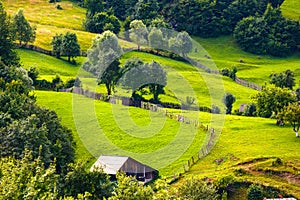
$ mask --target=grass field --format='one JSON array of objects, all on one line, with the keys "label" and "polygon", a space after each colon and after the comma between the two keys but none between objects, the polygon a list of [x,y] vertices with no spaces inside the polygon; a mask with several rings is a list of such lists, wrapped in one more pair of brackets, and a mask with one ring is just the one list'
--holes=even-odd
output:
[{"label": "grass field", "polygon": [[[258,84],[263,85],[269,81],[269,75],[274,72],[276,73],[284,71],[288,69],[294,71],[297,84],[300,77],[300,51],[292,56],[284,58],[280,58],[269,56],[260,56],[242,51],[237,45],[234,41],[233,36],[221,36],[223,37],[206,39],[198,38],[194,38],[209,53],[212,59],[216,64],[219,69],[227,67],[228,68],[237,67],[238,71],[237,76],[241,78]],[[194,58],[199,60],[203,60],[205,58]],[[243,63],[238,61],[243,60]]]},{"label": "grass field", "polygon": [[[285,179],[284,172],[288,174],[287,176],[299,176],[300,164],[299,166],[300,157],[297,152],[300,147],[300,139],[296,138],[291,126],[277,127],[275,119],[270,119],[236,116],[227,115],[225,119],[223,130],[218,142],[209,155],[201,160],[191,168],[191,171],[185,176],[196,175],[211,178],[215,180],[224,176],[230,175],[241,181],[257,182],[266,185],[271,185],[289,192],[299,198],[300,190],[300,181],[294,181],[291,179]],[[257,158],[277,157],[283,160],[284,166],[272,166],[273,159],[267,159],[265,162],[259,161],[252,163],[252,159]],[[275,172],[282,173],[282,177],[278,179],[277,175],[258,173],[254,170],[274,170]],[[205,113],[200,113],[200,120],[205,123],[209,123],[211,119],[211,114]],[[198,113],[188,112],[183,114],[192,119],[198,117]],[[243,175],[238,175],[234,172],[241,168],[250,173]],[[224,161],[220,163],[214,161],[221,159]],[[219,116],[214,114],[215,121]],[[249,161],[249,163],[243,164],[241,163]],[[176,113],[176,110],[169,111]]]},{"label": "grass field", "polygon": [[160,113],[156,113],[136,108],[110,104],[85,98],[77,95],[73,96],[69,93],[61,93],[36,91],[37,101],[39,105],[49,108],[54,109],[62,119],[62,123],[73,131],[77,145],[76,152],[77,158],[84,159],[89,159],[92,163],[100,154],[129,155],[143,162],[159,169],[162,175],[171,175],[182,171],[182,165],[201,148],[202,143],[205,133],[199,130],[197,131],[193,126],[179,123],[166,117]]},{"label": "grass field", "polygon": [[[97,35],[96,34],[85,32],[83,28],[83,24],[85,17],[86,10],[80,7],[75,3],[68,1],[64,1],[57,3],[49,3],[45,0],[4,0],[3,2],[6,10],[8,14],[13,15],[20,9],[22,8],[24,12],[25,17],[29,20],[30,23],[37,26],[36,39],[34,45],[41,47],[48,50],[51,50],[51,45],[52,37],[56,34],[64,33],[69,32],[67,31],[76,33],[82,51],[86,51],[91,46],[93,38]],[[119,40],[123,47],[132,47],[132,44],[123,40]],[[56,9],[56,4],[60,4],[63,9],[61,10]]]},{"label": "grass field", "polygon": [[283,4],[281,6],[282,11],[283,15],[289,18],[300,21],[300,2],[296,0],[285,0]]},{"label": "grass field", "polygon": [[[212,103],[217,105],[223,107],[220,101],[224,92],[223,87],[225,87],[225,91],[233,93],[237,100],[233,107],[236,109],[242,104],[251,102],[250,97],[251,96],[257,93],[256,91],[237,84],[227,77],[220,78],[214,75],[210,75],[206,73],[200,72],[193,66],[187,63],[177,61],[167,58],[145,53],[137,52],[129,52],[124,54],[120,62],[124,63],[129,57],[139,57],[145,62],[151,62],[154,60],[163,65],[168,73],[168,84],[166,90],[166,95],[161,95],[161,100],[170,102],[177,103],[179,98],[184,101],[188,95],[194,97],[199,100],[198,101],[200,105],[210,107]],[[18,51],[21,61],[25,68],[36,67],[40,73],[40,79],[52,80],[55,75],[60,75],[63,80],[65,80],[79,76],[80,76],[85,88],[87,88],[91,90],[96,87],[96,91],[105,93],[106,91],[103,85],[97,87],[96,80],[88,73],[80,68],[85,59],[84,57],[80,57],[76,58],[77,65],[71,64],[62,59],[57,59],[53,57],[27,50],[23,50],[19,49]],[[131,94],[119,88],[117,94],[126,96]],[[150,98],[153,96],[147,96]],[[213,99],[210,98],[212,95]]]}]

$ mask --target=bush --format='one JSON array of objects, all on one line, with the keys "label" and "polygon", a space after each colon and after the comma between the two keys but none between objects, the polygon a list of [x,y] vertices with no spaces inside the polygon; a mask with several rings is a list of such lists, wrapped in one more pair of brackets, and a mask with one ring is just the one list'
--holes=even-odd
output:
[{"label": "bush", "polygon": [[259,200],[263,199],[263,194],[261,186],[260,186],[256,184],[253,184],[248,188],[247,193],[247,199],[250,200]]},{"label": "bush", "polygon": [[253,103],[252,103],[248,105],[245,110],[244,115],[247,116],[255,116],[256,114],[256,105]]},{"label": "bush", "polygon": [[199,178],[190,178],[192,179],[187,179],[180,187],[179,189],[180,195],[183,199],[190,199],[194,200],[199,199],[207,199],[214,200],[219,199],[219,195],[217,193],[216,187],[210,183],[205,182]]},{"label": "bush", "polygon": [[211,113],[216,114],[220,114],[220,112],[221,112],[219,107],[215,105],[212,105],[211,112]]},{"label": "bush", "polygon": [[62,10],[63,9],[59,3],[56,7],[58,10]]}]

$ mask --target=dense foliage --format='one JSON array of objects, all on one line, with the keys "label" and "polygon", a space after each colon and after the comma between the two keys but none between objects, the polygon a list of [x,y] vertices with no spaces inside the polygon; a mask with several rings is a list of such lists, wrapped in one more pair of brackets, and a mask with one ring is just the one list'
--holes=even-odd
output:
[{"label": "dense foliage", "polygon": [[221,35],[234,34],[236,40],[243,50],[258,54],[270,54],[276,56],[284,56],[289,55],[295,51],[300,42],[300,27],[298,22],[284,18],[281,14],[280,7],[284,0],[246,0],[242,1],[238,0],[182,0],[168,1],[146,0],[134,0],[114,1],[100,0],[102,1],[88,0],[84,2],[87,9],[85,26],[86,30],[97,33],[101,33],[106,30],[110,30],[118,35],[123,20],[123,26],[125,31],[129,30],[130,21],[141,20],[147,27],[150,26],[168,28],[172,28],[178,31],[185,31],[192,35],[203,37],[216,37]]},{"label": "dense foliage", "polygon": [[287,88],[282,89],[278,87],[268,87],[263,89],[263,90],[253,97],[256,104],[257,110],[257,115],[263,117],[271,117],[272,115],[276,117],[278,113],[282,111],[282,109],[290,103],[292,103],[296,101],[296,95],[292,93],[291,92],[290,90],[286,89]]},{"label": "dense foliage", "polygon": [[14,34],[12,30],[12,24],[9,19],[4,9],[2,2],[0,1],[0,48],[0,57],[2,61],[5,65],[17,65],[19,64],[19,60],[18,56],[14,50],[13,51],[14,45],[13,41],[14,39]]},{"label": "dense foliage", "polygon": [[36,28],[35,26],[31,26],[24,16],[23,11],[21,8],[16,14],[13,19],[13,30],[16,38],[21,46],[23,42],[25,45],[29,42],[34,42],[36,35]]},{"label": "dense foliage", "polygon": [[297,46],[300,42],[300,26],[298,22],[284,18],[281,13],[280,8],[274,8],[269,6],[265,13],[261,16],[253,16],[246,18],[239,22],[234,31],[234,36],[237,42],[241,48],[252,53],[259,54],[269,54],[275,56],[285,56],[289,55],[297,50]]}]

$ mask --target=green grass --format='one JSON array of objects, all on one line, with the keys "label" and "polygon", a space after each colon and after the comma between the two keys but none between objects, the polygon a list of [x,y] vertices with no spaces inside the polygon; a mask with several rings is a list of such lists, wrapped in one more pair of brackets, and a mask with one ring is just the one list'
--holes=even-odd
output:
[{"label": "green grass", "polygon": [[[168,73],[168,84],[166,90],[166,95],[161,95],[161,100],[169,102],[178,103],[178,99],[185,101],[186,96],[191,96],[196,98],[201,106],[206,106],[210,107],[212,103],[223,107],[220,101],[224,92],[222,88],[224,84],[225,91],[233,93],[237,100],[233,107],[237,109],[241,104],[250,102],[249,96],[256,94],[256,91],[235,83],[230,79],[226,77],[222,79],[217,76],[197,71],[196,68],[188,63],[177,61],[167,58],[145,53],[137,52],[130,52],[123,55],[121,62],[124,63],[129,57],[139,57],[145,62],[151,62],[154,60],[163,65]],[[29,50],[18,49],[18,53],[20,56],[21,62],[26,69],[30,67],[35,67],[40,71],[39,78],[41,79],[52,80],[55,75],[60,75],[65,82],[65,80],[79,76],[83,82],[84,88],[92,90],[96,89],[97,92],[106,93],[105,85],[97,86],[95,78],[92,78],[92,75],[83,70],[81,66],[85,59],[84,57],[80,57],[76,58],[77,65],[72,65],[63,59],[59,59]],[[130,92],[117,88],[117,95],[130,96]],[[211,91],[213,99],[209,98],[211,97],[209,91]],[[149,94],[148,98],[153,98]]]},{"label": "green grass", "polygon": [[[13,15],[20,9],[22,8],[24,12],[25,17],[29,20],[30,23],[36,25],[37,29],[36,34],[36,39],[33,44],[42,48],[49,50],[51,50],[51,45],[52,37],[56,34],[64,33],[69,32],[67,31],[76,33],[79,43],[81,47],[81,50],[86,51],[91,47],[92,41],[96,34],[85,32],[83,28],[83,23],[85,19],[86,9],[79,7],[76,3],[68,1],[63,1],[55,4],[51,4],[46,0],[4,0],[3,2],[6,10],[8,14]],[[123,40],[119,40],[123,47],[132,47],[132,44]],[[56,4],[60,4],[63,10],[56,9]]]},{"label": "green grass", "polygon": [[[54,57],[28,50],[20,49],[18,49],[17,52],[19,55],[21,59],[21,64],[25,67],[23,68],[28,69],[31,67],[35,67],[39,72],[42,78],[44,76],[50,75],[52,76],[57,74],[63,76],[76,77],[76,76],[81,68],[82,63],[84,62],[86,58],[84,57],[77,57],[76,60],[76,65],[70,63],[63,59],[58,59]],[[86,72],[82,72],[83,75],[88,77],[92,76],[90,74]]]},{"label": "green grass", "polygon": [[77,149],[76,154],[78,158],[89,158],[92,163],[96,158],[102,154],[125,155],[131,156],[143,162],[160,170],[161,175],[170,175],[183,171],[182,165],[201,148],[202,143],[205,133],[199,130],[197,131],[193,126],[179,123],[166,117],[161,113],[155,113],[137,108],[118,105],[113,105],[99,101],[94,101],[81,96],[74,95],[72,100],[72,94],[68,93],[61,93],[36,91],[37,99],[38,104],[55,110],[62,119],[62,123],[72,129],[77,145]]},{"label": "green grass", "polygon": [[[224,126],[218,142],[210,154],[201,160],[193,166],[187,176],[191,175],[193,176],[198,175],[202,177],[208,177],[215,180],[226,175],[232,175],[242,181],[256,182],[267,185],[272,185],[289,192],[299,197],[300,187],[300,183],[296,184],[289,183],[275,177],[258,174],[247,175],[240,177],[233,174],[234,169],[239,169],[238,164],[255,158],[268,157],[278,157],[280,158],[291,167],[290,174],[299,174],[293,167],[299,168],[300,155],[297,152],[300,147],[300,139],[296,138],[291,126],[279,127],[275,124],[277,120],[273,119],[255,118],[251,117],[235,116],[228,115],[226,117]],[[251,167],[255,169],[267,168],[272,168],[270,162],[262,162],[261,164],[253,165],[245,165],[245,169]],[[204,113],[200,113],[200,120],[205,123],[209,123],[212,114]],[[198,118],[198,113],[187,112],[183,114],[193,119]],[[272,167],[276,171],[287,171],[289,167]],[[214,161],[221,158],[225,160],[219,165]],[[219,116],[217,115],[213,115],[214,119],[217,120]],[[169,111],[176,113],[173,109]]]},{"label": "green grass", "polygon": [[[258,84],[263,85],[269,81],[269,75],[274,72],[276,73],[284,71],[289,69],[295,72],[295,76],[298,81],[300,78],[300,54],[299,52],[291,56],[284,58],[280,58],[264,55],[260,56],[242,51],[234,41],[233,36],[221,36],[223,37],[204,39],[195,37],[194,39],[199,42],[206,51],[210,54],[211,58],[216,64],[219,69],[226,68],[224,67],[231,68],[235,65],[238,69],[237,76],[241,78]],[[195,55],[191,54],[192,57],[199,60],[205,60],[205,57],[195,57]],[[244,60],[241,64],[240,59]]]},{"label": "green grass", "polygon": [[283,4],[281,6],[282,11],[283,15],[289,18],[300,21],[300,2],[296,0],[285,0]]}]

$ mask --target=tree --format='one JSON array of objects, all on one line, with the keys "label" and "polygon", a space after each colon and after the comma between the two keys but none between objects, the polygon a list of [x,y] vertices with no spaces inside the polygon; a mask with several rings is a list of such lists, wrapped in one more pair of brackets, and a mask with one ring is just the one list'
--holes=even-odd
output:
[{"label": "tree", "polygon": [[91,17],[95,15],[95,14],[99,12],[103,12],[104,10],[104,4],[103,0],[87,0],[85,1],[85,5],[87,8],[87,17],[91,16]]},{"label": "tree", "polygon": [[77,163],[69,165],[68,173],[66,175],[63,179],[61,189],[62,187],[64,196],[71,196],[75,197],[79,195],[79,194],[83,194],[87,192],[91,195],[92,199],[99,199],[108,198],[111,194],[113,190],[114,183],[110,181],[109,175],[104,173],[102,169],[95,169],[92,171],[88,171],[86,168],[86,163],[82,162],[77,162]]},{"label": "tree", "polygon": [[247,199],[250,200],[254,200],[263,199],[263,194],[261,186],[254,184],[253,184],[248,188],[247,193]]},{"label": "tree", "polygon": [[211,184],[205,182],[199,178],[193,178],[195,177],[185,180],[184,183],[179,187],[180,197],[183,199],[188,199],[195,200],[206,199],[215,200],[219,199],[219,195],[217,194],[217,190],[215,186]]},{"label": "tree", "polygon": [[120,32],[121,24],[119,20],[116,16],[112,15],[109,15],[105,12],[99,12],[92,16],[87,16],[86,23],[85,21],[85,26],[86,30],[87,30],[94,33],[101,33],[105,31],[105,30],[109,30],[117,34]]},{"label": "tree", "polygon": [[164,37],[162,32],[161,30],[156,28],[152,28],[148,36],[149,45],[153,48],[157,49],[157,52],[160,48],[162,50],[166,50],[168,46],[167,41]]},{"label": "tree", "polygon": [[117,186],[114,190],[111,197],[108,198],[108,200],[132,200],[139,199],[148,200],[152,200],[153,198],[153,191],[151,187],[149,186],[143,186],[143,184],[137,181],[135,177],[127,176],[126,177],[124,173],[118,173],[117,176]]},{"label": "tree", "polygon": [[225,93],[224,97],[223,98],[223,103],[225,104],[226,108],[226,114],[231,114],[232,108],[233,103],[236,101],[235,97],[230,93]]},{"label": "tree", "polygon": [[61,46],[62,55],[67,56],[68,58],[68,62],[72,61],[70,59],[74,60],[74,57],[76,57],[80,55],[80,45],[78,43],[77,37],[75,33],[72,33],[68,32],[64,35]]},{"label": "tree", "polygon": [[56,57],[59,58],[60,58],[61,54],[62,54],[62,50],[63,36],[62,34],[56,34],[52,39],[52,49],[53,55],[54,53]]},{"label": "tree", "polygon": [[144,23],[140,20],[133,20],[130,24],[130,39],[134,41],[138,46],[138,50],[140,50],[140,46],[143,45],[147,44],[147,39],[148,31]]},{"label": "tree", "polygon": [[275,85],[277,87],[284,88],[288,88],[292,90],[295,85],[295,81],[294,74],[291,70],[286,70],[285,72],[277,73],[272,73],[270,76],[270,83]]},{"label": "tree", "polygon": [[0,161],[1,176],[0,177],[0,199],[23,199],[27,200],[32,199],[58,199],[58,194],[56,182],[58,180],[58,176],[56,173],[54,164],[51,164],[49,168],[45,169],[43,163],[40,158],[33,159],[31,153],[27,150],[26,150],[22,159],[21,160],[17,160],[11,157],[5,158],[1,158]]},{"label": "tree", "polygon": [[125,64],[125,68],[130,67],[130,69],[124,75],[122,79],[122,84],[132,90],[132,97],[134,97],[137,91],[141,91],[146,88],[150,89],[149,90],[153,95],[153,100],[155,103],[159,102],[159,94],[163,94],[164,92],[164,87],[166,86],[167,82],[167,78],[166,73],[163,69],[160,64],[154,61],[152,63],[148,64],[149,63],[144,64],[141,60],[137,59],[130,59],[132,60],[128,60]]},{"label": "tree", "polygon": [[299,103],[295,102],[296,103],[290,103],[286,106],[283,109],[280,113],[279,112],[277,117],[279,120],[283,119],[281,120],[287,121],[291,124],[296,135],[296,137],[299,137],[299,134],[298,134],[300,126],[300,107]]},{"label": "tree", "polygon": [[292,93],[291,92],[291,91],[285,88],[271,87],[267,87],[262,89],[262,91],[255,95],[253,98],[256,104],[257,111],[255,112],[261,117],[265,117],[267,118],[272,116],[277,116],[278,113],[286,106],[290,103],[292,103],[296,101],[296,95]]},{"label": "tree", "polygon": [[287,19],[283,17],[280,8],[274,8],[269,5],[265,12],[262,16],[258,16],[245,18],[239,22],[235,28],[234,33],[234,38],[241,48],[252,53],[259,54],[268,54],[281,57],[289,55],[296,51],[297,45],[300,41],[300,27],[299,22]]},{"label": "tree", "polygon": [[135,10],[134,17],[136,19],[150,22],[150,21],[156,17],[157,17],[157,14],[160,8],[159,7],[157,0],[138,0],[138,1],[135,6]]},{"label": "tree", "polygon": [[193,45],[192,40],[187,32],[180,32],[176,37],[170,38],[169,43],[169,47],[171,51],[179,55],[182,54],[184,57],[187,56],[188,53],[192,51],[192,49]]},{"label": "tree", "polygon": [[268,43],[268,30],[266,29],[267,25],[266,21],[262,18],[253,17],[249,17],[244,19],[239,22],[235,28],[234,33],[234,37],[236,41],[243,50],[253,53],[258,54],[265,54]]},{"label": "tree", "polygon": [[17,41],[18,39],[21,46],[23,41],[25,44],[25,45],[29,42],[34,42],[36,35],[36,28],[31,26],[30,25],[28,21],[26,19],[23,13],[23,11],[21,8],[14,17],[13,20],[13,26]]},{"label": "tree", "polygon": [[98,79],[100,84],[103,83],[106,87],[108,95],[111,95],[114,88],[121,76],[121,70],[120,65],[119,58],[123,53],[122,49],[118,42],[116,35],[109,31],[105,31],[105,32],[98,36],[94,39],[92,47],[88,52],[88,62],[84,63],[84,68],[88,71],[96,75]]},{"label": "tree", "polygon": [[186,54],[192,51],[192,49],[193,45],[192,40],[188,33],[186,32],[180,32],[177,36],[177,41],[179,41],[180,47],[180,51],[185,58],[188,55]]},{"label": "tree", "polygon": [[2,1],[0,1],[0,49],[0,62],[1,60],[4,64],[5,65],[11,66],[12,65],[16,66],[19,65],[19,58],[16,52],[14,51],[14,47],[15,47],[13,42],[14,34],[12,29],[12,25],[9,20],[3,6]]}]

